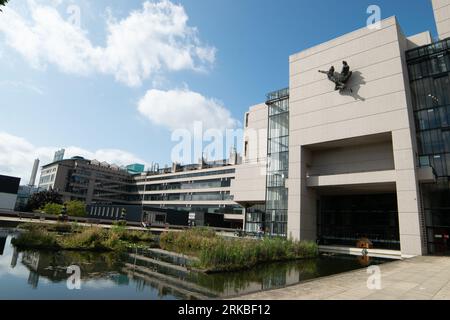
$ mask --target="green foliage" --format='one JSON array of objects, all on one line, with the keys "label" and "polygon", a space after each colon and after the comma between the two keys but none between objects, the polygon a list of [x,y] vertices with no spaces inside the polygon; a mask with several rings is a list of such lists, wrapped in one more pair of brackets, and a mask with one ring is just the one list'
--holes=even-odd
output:
[{"label": "green foliage", "polygon": [[214,243],[218,238],[215,232],[207,229],[199,228],[195,228],[180,232],[168,232],[161,234],[160,239],[160,246],[164,249],[181,253],[189,255],[195,255],[198,253],[199,249],[209,245],[207,243]]},{"label": "green foliage", "polygon": [[79,201],[69,201],[64,204],[64,205],[57,203],[47,203],[41,208],[39,209],[41,210],[45,213],[51,215],[57,215],[61,214],[64,206],[65,205],[67,210],[66,212],[68,216],[75,217],[84,217],[87,215],[86,210],[86,206],[83,202]]},{"label": "green foliage", "polygon": [[78,233],[73,234],[67,237],[61,239],[60,243],[63,248],[67,250],[86,250],[99,251],[118,250],[123,249],[123,245],[119,243],[119,239],[116,234],[108,232],[107,230],[93,227],[94,228],[87,228]]},{"label": "green foliage", "polygon": [[212,234],[211,231],[199,230],[191,230],[183,232],[172,232],[162,234],[160,238],[160,246],[164,249],[198,257],[199,259],[198,267],[210,271],[228,271],[249,268],[261,263],[290,260],[313,258],[318,255],[318,248],[316,244],[312,242],[300,242],[278,238],[266,238],[260,241],[247,239],[226,239]]},{"label": "green foliage", "polygon": [[20,248],[22,247],[31,248],[50,249],[59,248],[58,242],[55,234],[49,232],[42,227],[36,225],[30,228],[27,232],[22,233],[19,237],[12,239],[12,244]]},{"label": "green foliage", "polygon": [[49,203],[60,204],[62,205],[62,196],[58,193],[52,190],[48,191],[44,191],[37,193],[33,194],[30,198],[27,205],[27,211],[31,212],[42,208],[46,206],[45,205]]},{"label": "green foliage", "polygon": [[61,214],[63,207],[64,206],[59,204],[53,203],[47,203],[41,210],[45,213],[51,215],[57,215]]},{"label": "green foliage", "polygon": [[20,228],[27,231],[21,233],[19,237],[15,239],[13,244],[21,248],[37,248],[55,250],[95,251],[101,252],[106,251],[114,251],[119,252],[123,251],[134,242],[146,243],[155,242],[155,237],[149,233],[137,231],[130,231],[120,227],[108,230],[96,227],[86,228],[77,225],[67,223],[49,224],[36,224],[29,223],[20,225]]},{"label": "green foliage", "polygon": [[122,227],[124,230],[127,225],[127,222],[123,220],[118,220],[120,221],[114,221],[113,224],[114,227],[120,227],[118,228]]},{"label": "green foliage", "polygon": [[86,207],[85,203],[80,201],[69,201],[65,203],[67,210],[67,214],[72,217],[85,217],[87,216]]}]

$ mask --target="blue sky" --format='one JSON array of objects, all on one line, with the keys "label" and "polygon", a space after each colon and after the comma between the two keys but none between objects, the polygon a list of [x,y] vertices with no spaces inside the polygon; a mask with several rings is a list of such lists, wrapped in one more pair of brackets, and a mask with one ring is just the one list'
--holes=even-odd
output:
[{"label": "blue sky", "polygon": [[[171,132],[178,128],[187,128],[197,117],[212,127],[239,127],[249,106],[262,102],[267,92],[288,86],[288,59],[289,55],[365,26],[368,16],[367,7],[372,4],[380,5],[383,19],[396,14],[406,35],[411,35],[427,30],[436,33],[430,0],[345,0],[302,1],[298,0],[206,0],[166,1],[158,8],[156,1],[122,0],[71,1],[67,0],[13,0],[0,16],[0,96],[0,174],[10,174],[28,178],[34,158],[38,157],[47,162],[57,148],[66,147],[70,156],[78,153],[123,165],[132,162],[169,164],[172,147]],[[80,26],[73,26],[73,4],[79,8]]]}]

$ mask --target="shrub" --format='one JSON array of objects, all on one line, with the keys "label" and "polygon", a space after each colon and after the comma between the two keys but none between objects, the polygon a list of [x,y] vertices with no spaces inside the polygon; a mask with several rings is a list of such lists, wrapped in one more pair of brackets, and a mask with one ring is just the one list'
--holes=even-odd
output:
[{"label": "shrub", "polygon": [[76,217],[83,217],[87,216],[86,210],[86,206],[84,202],[78,201],[68,201],[70,202],[66,202],[65,204],[67,208],[67,213],[69,216]]},{"label": "shrub", "polygon": [[27,248],[33,248],[52,249],[60,247],[54,234],[40,227],[35,227],[28,229],[28,231],[21,234],[19,237],[12,240],[12,244],[20,248],[26,247]]},{"label": "shrub", "polygon": [[41,210],[45,213],[51,215],[57,215],[61,214],[63,206],[63,205],[58,204],[54,203],[47,203]]}]

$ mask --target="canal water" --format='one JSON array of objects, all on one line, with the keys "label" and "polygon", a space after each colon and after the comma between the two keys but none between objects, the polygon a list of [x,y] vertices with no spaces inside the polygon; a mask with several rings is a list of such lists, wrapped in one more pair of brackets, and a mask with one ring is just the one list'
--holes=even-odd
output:
[{"label": "canal water", "polygon": [[[20,252],[11,244],[11,240],[15,235],[12,229],[0,229],[0,299],[37,299],[41,300],[52,299],[60,300],[83,299],[120,300],[124,299],[137,300],[166,300],[224,298],[266,290],[280,288],[316,278],[367,267],[372,264],[379,264],[386,261],[376,259],[368,260],[361,257],[339,256],[324,256],[310,260],[262,265],[247,271],[206,275],[201,273],[187,272],[182,266],[169,264],[168,260],[151,252],[141,252],[137,255],[124,255],[92,253],[31,251]],[[69,290],[70,284],[68,266],[79,266],[81,273],[80,289]]]}]

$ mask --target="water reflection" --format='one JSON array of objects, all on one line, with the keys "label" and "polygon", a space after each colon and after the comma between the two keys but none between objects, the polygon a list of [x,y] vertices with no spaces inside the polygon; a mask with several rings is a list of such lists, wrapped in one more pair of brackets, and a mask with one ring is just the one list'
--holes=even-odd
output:
[{"label": "water reflection", "polygon": [[4,254],[4,250],[6,243],[7,237],[0,237],[0,255],[3,255]]},{"label": "water reflection", "polygon": [[[160,255],[142,252],[135,256],[119,255],[113,253],[59,252],[33,251],[18,252],[11,244],[11,236],[0,239],[0,299],[137,299],[158,300],[223,298],[270,289],[280,288],[314,278],[352,270],[381,262],[381,260],[371,260],[353,257],[323,257],[311,260],[263,265],[243,272],[213,274],[209,275],[191,272]],[[67,268],[72,265],[78,265],[81,270],[82,290],[69,290],[66,284],[68,277]]]}]

